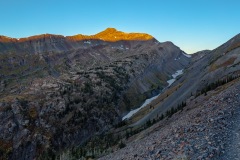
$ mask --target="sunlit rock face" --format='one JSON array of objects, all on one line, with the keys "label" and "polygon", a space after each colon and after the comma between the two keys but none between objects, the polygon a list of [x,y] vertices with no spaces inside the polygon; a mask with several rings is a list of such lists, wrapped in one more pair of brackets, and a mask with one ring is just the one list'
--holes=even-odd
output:
[{"label": "sunlit rock face", "polygon": [[4,36],[0,36],[0,42],[4,43],[15,42],[38,41],[41,40],[51,39],[53,40],[57,38],[62,39],[66,39],[74,41],[87,40],[99,40],[113,42],[124,40],[135,40],[144,41],[153,39],[154,38],[150,35],[145,33],[127,33],[120,31],[119,31],[114,28],[107,28],[107,29],[94,35],[84,35],[80,34],[72,36],[69,36],[65,37],[61,35],[45,34],[39,35],[23,38],[17,39]]},{"label": "sunlit rock face", "polygon": [[137,40],[141,41],[154,39],[153,38],[151,35],[143,33],[127,33],[119,31],[114,28],[107,28],[107,29],[95,35],[88,36],[79,34],[80,35],[78,35],[67,37],[68,38],[72,40],[86,40],[90,39],[101,40],[105,41],[114,42],[124,40]]}]

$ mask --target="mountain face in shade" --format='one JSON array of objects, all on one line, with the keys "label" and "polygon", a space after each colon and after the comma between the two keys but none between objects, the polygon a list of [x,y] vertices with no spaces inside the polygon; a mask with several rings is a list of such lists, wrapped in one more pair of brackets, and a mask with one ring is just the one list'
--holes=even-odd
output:
[{"label": "mountain face in shade", "polygon": [[0,159],[8,157],[11,159],[33,159],[37,157],[47,159],[43,156],[49,153],[56,155],[65,148],[78,146],[89,140],[93,136],[97,134],[103,134],[111,129],[116,124],[121,121],[122,116],[132,109],[140,106],[146,98],[155,95],[168,85],[167,80],[171,79],[171,74],[188,66],[191,60],[181,49],[170,42],[160,43],[150,35],[141,33],[124,33],[111,28],[92,36],[84,36],[80,35],[69,37],[47,34],[18,39],[11,38],[0,36]]},{"label": "mountain face in shade", "polygon": [[84,46],[82,45],[89,43],[88,40],[90,40],[96,45],[106,42],[133,41],[148,41],[153,40],[155,39],[151,36],[147,34],[143,33],[125,33],[117,30],[113,28],[109,28],[95,35],[88,36],[86,35],[81,35],[81,34],[73,36],[68,36],[66,37],[61,35],[45,34],[33,36],[25,38],[15,39],[17,38],[11,38],[4,36],[0,36],[0,52],[3,53],[14,52],[21,53],[19,52],[39,53],[52,51],[55,52],[67,51],[76,49],[81,48]]}]

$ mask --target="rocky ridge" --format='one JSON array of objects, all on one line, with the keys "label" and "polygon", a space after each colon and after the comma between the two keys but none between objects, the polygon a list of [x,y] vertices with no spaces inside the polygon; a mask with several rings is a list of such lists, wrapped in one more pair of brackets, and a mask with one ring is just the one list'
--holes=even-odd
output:
[{"label": "rocky ridge", "polygon": [[119,31],[118,31],[114,28],[107,28],[107,29],[95,35],[88,36],[79,34],[79,35],[72,36],[66,37],[72,40],[79,41],[79,40],[83,40],[98,39],[106,41],[113,42],[124,40],[140,40],[138,41],[150,40],[154,38],[150,35],[143,33],[126,33]]},{"label": "rocky ridge", "polygon": [[66,36],[50,34],[45,34],[27,37],[25,38],[20,38],[18,39],[4,36],[0,36],[0,42],[4,43],[15,42],[19,43],[23,42],[38,41],[44,39],[51,39],[54,43],[54,39],[59,38],[62,40],[66,39],[69,40],[73,41],[92,40],[99,40],[111,42],[122,41],[130,41],[135,40],[144,41],[153,39],[155,38],[150,35],[145,33],[127,33],[119,31],[114,28],[107,28],[107,29],[94,35],[84,35],[80,34],[72,36]]}]

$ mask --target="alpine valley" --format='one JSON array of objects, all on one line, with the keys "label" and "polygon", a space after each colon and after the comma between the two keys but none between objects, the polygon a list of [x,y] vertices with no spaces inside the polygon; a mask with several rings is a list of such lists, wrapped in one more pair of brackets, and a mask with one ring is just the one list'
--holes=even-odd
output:
[{"label": "alpine valley", "polygon": [[0,36],[0,159],[16,159],[21,160],[44,159],[104,159],[223,159],[230,157],[230,159],[240,158],[240,140],[238,135],[240,128],[240,85],[239,81],[240,73],[240,33],[214,50],[204,50],[191,55],[187,54],[171,42],[160,42],[150,35],[143,33],[125,33],[112,28],[108,28],[97,34],[89,36],[83,35],[67,36],[47,34],[18,39]]}]

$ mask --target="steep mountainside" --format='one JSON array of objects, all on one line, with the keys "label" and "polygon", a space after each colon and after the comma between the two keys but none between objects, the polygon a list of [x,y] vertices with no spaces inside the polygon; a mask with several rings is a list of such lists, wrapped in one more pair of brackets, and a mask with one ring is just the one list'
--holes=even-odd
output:
[{"label": "steep mountainside", "polygon": [[240,96],[239,98],[240,87],[239,78],[236,80],[221,86],[214,90],[207,92],[207,95],[202,94],[196,98],[192,98],[188,99],[187,104],[182,111],[177,112],[171,116],[160,121],[154,124],[149,128],[122,141],[127,146],[100,159],[101,160],[105,160],[140,159],[162,159],[166,160],[179,159],[189,159],[193,160],[197,159],[230,160],[240,158],[239,138],[240,104]]},{"label": "steep mountainside", "polygon": [[[99,159],[239,159],[239,127],[240,99],[239,95],[240,87],[239,79],[240,75],[240,33],[227,42],[212,51],[205,51],[199,52],[191,57],[191,63],[187,69],[185,69],[184,74],[178,77],[176,81],[169,87],[164,90],[159,97],[154,100],[147,108],[139,111],[140,113],[135,115],[128,120],[126,127],[122,127],[122,131],[126,131],[127,135],[121,139],[120,148],[125,147],[125,148]],[[118,150],[119,148],[115,146],[112,150]]]},{"label": "steep mountainside", "polygon": [[178,78],[178,79],[172,86],[172,88],[176,87],[176,91],[172,92],[165,100],[158,103],[156,108],[150,113],[142,119],[135,124],[137,125],[142,124],[146,122],[147,120],[155,118],[158,115],[164,114],[173,107],[176,108],[180,104],[193,95],[198,95],[204,92],[212,83],[216,83],[229,77],[233,77],[239,75],[240,71],[240,55],[239,57],[240,49],[239,45],[240,39],[240,35],[237,35],[227,42],[219,47],[206,54],[197,60],[192,60],[191,65],[187,68],[182,76]]},{"label": "steep mountainside", "polygon": [[92,36],[84,36],[80,35],[69,37],[48,34],[19,39],[15,39],[2,36],[0,38],[0,159],[33,159],[40,156],[43,159],[57,155],[66,148],[70,148],[82,144],[95,134],[99,134],[109,130],[112,126],[120,121],[122,116],[127,113],[130,109],[137,107],[148,97],[156,94],[168,85],[167,80],[178,70],[185,68],[190,62],[190,58],[182,51],[170,42],[160,43],[150,35],[137,33],[124,33],[111,28]]}]

